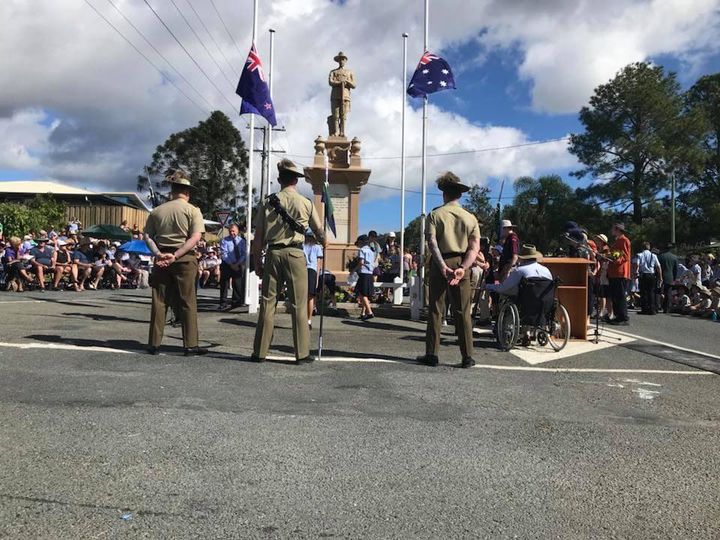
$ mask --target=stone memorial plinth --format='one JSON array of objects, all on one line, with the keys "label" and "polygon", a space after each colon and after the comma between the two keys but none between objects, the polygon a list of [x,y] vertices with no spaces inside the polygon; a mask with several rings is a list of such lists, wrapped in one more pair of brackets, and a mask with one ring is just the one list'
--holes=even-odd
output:
[{"label": "stone memorial plinth", "polygon": [[333,205],[337,237],[328,229],[328,245],[325,253],[327,270],[333,273],[339,281],[345,281],[348,275],[346,263],[356,255],[357,249],[354,244],[358,235],[359,199],[361,189],[368,181],[371,170],[362,167],[360,154],[361,148],[360,141],[356,138],[349,140],[343,136],[334,135],[324,139],[319,135],[315,141],[315,153],[313,165],[304,169],[307,181],[312,185],[314,196],[314,205],[322,220],[324,220],[324,205],[321,200],[326,176],[326,155],[327,157],[327,174],[330,195]]}]

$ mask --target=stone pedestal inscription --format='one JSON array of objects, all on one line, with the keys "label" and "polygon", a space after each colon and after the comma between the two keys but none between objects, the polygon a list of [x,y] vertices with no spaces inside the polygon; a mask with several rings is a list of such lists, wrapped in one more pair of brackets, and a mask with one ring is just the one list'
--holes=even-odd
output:
[{"label": "stone pedestal inscription", "polygon": [[[350,213],[349,188],[347,184],[331,184],[329,190],[334,210],[334,215],[337,233],[337,237],[333,238],[333,242],[346,244],[351,243],[356,239],[350,239]],[[329,233],[332,237],[332,232]]]}]

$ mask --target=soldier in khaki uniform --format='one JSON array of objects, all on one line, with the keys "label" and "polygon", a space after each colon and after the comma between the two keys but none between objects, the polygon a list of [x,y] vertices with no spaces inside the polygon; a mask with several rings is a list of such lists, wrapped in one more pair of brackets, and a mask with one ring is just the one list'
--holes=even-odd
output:
[{"label": "soldier in khaki uniform", "polygon": [[[290,302],[294,343],[297,364],[308,363],[316,359],[309,353],[309,335],[307,307],[307,267],[303,249],[304,233],[308,225],[324,248],[326,240],[312,202],[298,193],[296,187],[299,178],[305,175],[291,160],[283,159],[278,165],[281,191],[268,197],[259,209],[256,219],[252,250],[256,274],[262,278],[262,294],[253,350],[252,360],[261,362],[265,360],[272,340],[278,289],[286,282]],[[266,250],[264,266],[262,262],[262,249]]]},{"label": "soldier in khaki uniform", "polygon": [[471,312],[472,292],[470,284],[470,268],[475,261],[479,250],[480,231],[477,219],[460,205],[459,200],[464,192],[468,191],[469,187],[461,183],[460,179],[449,171],[437,180],[438,187],[443,193],[444,204],[432,211],[427,220],[426,240],[428,244],[431,261],[428,279],[429,291],[429,309],[426,340],[426,355],[417,358],[419,362],[432,366],[437,366],[443,315],[445,311],[445,297],[449,295],[462,357],[461,367],[468,368],[474,366]]},{"label": "soldier in khaki uniform", "polygon": [[171,306],[182,325],[184,350],[186,356],[201,355],[208,353],[207,349],[198,347],[196,283],[198,272],[198,263],[193,251],[202,234],[205,230],[203,217],[199,209],[188,202],[193,189],[187,174],[178,169],[165,178],[171,184],[171,200],[155,208],[149,216],[145,228],[145,241],[155,257],[155,262],[150,280],[153,290],[148,349],[149,354],[158,354],[164,331],[167,307]]}]

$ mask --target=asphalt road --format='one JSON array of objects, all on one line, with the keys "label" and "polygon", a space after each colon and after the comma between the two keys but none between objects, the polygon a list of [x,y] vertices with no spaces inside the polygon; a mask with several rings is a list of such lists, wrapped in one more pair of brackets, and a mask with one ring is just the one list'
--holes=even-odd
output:
[{"label": "asphalt road", "polygon": [[0,294],[0,538],[267,538],[638,537],[719,538],[720,532],[720,378],[706,369],[720,370],[717,347],[718,323],[667,316],[637,317],[622,332],[649,338],[611,346],[609,333],[604,348],[534,364],[494,349],[488,334],[478,334],[477,367],[466,371],[452,366],[460,361],[451,330],[447,332],[438,369],[415,365],[410,359],[423,351],[424,325],[393,319],[377,319],[367,324],[338,318],[326,319],[326,360],[307,366],[292,366],[289,316],[279,316],[274,353],[280,359],[259,365],[247,362],[254,330],[254,316],[205,311],[200,315],[201,338],[213,351],[205,358],[180,357],[180,329],[168,329],[162,356],[144,355],[150,296],[145,292]]}]

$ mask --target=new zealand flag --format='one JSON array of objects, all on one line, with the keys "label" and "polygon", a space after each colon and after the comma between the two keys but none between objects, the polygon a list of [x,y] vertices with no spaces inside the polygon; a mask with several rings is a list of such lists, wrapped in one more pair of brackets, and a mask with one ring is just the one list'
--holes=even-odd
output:
[{"label": "new zealand flag", "polygon": [[456,88],[453,74],[449,65],[444,59],[427,51],[425,51],[415,71],[407,89],[407,93],[412,97],[424,97],[429,94],[444,90]]},{"label": "new zealand flag", "polygon": [[261,61],[253,43],[244,67],[237,87],[236,92],[242,99],[240,114],[254,114],[262,116],[274,127],[277,123],[274,108],[266,80]]}]

